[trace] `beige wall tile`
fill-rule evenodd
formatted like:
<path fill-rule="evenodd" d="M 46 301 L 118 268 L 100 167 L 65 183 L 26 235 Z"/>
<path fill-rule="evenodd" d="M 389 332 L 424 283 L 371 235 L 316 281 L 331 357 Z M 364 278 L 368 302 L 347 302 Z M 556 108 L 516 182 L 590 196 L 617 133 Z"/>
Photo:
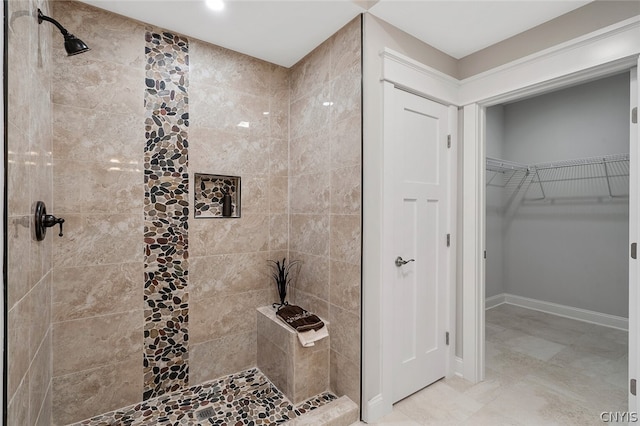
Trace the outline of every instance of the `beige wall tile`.
<path fill-rule="evenodd" d="M 361 185 L 361 167 L 358 166 L 339 169 L 335 169 L 331 171 L 331 213 L 336 214 L 349 214 L 360 215 L 361 211 L 362 198 Z"/>
<path fill-rule="evenodd" d="M 276 65 L 272 68 L 271 73 L 271 78 L 270 93 L 272 94 L 276 93 L 280 91 L 285 91 L 289 92 L 290 88 L 290 69 L 285 67 Z"/>
<path fill-rule="evenodd" d="M 252 94 L 268 94 L 270 89 L 270 79 L 274 65 L 256 58 L 252 57 L 230 50 L 193 39 L 190 39 L 189 51 L 190 55 L 189 71 L 192 88 L 199 84 L 214 85 L 223 89 Z"/>
<path fill-rule="evenodd" d="M 319 214 L 328 213 L 330 206 L 330 187 L 331 179 L 325 172 L 318 174 L 309 174 L 290 177 L 291 193 L 291 204 L 290 209 L 292 214 L 298 214 L 302 213 L 309 214 Z"/>
<path fill-rule="evenodd" d="M 270 202 L 269 197 L 270 189 L 268 177 L 264 175 L 256 176 L 249 175 L 243 177 L 241 182 L 242 214 L 255 214 L 264 213 L 269 208 Z"/>
<path fill-rule="evenodd" d="M 7 127 L 8 148 L 7 157 L 7 209 L 9 216 L 28 215 L 31 211 L 30 198 L 24 194 L 30 194 L 30 178 L 29 173 L 31 170 L 29 163 L 34 161 L 30 152 L 28 135 L 25 131 L 20 129 L 14 123 L 10 123 Z"/>
<path fill-rule="evenodd" d="M 352 362 L 332 349 L 330 354 L 331 358 L 331 373 L 330 377 L 332 390 L 339 396 L 346 395 L 357 404 L 360 405 L 360 364 Z"/>
<path fill-rule="evenodd" d="M 332 108 L 331 104 L 332 100 L 331 87 L 329 84 L 324 84 L 313 91 L 307 92 L 308 94 L 303 97 L 292 102 L 290 109 L 291 120 L 290 135 L 290 139 L 297 139 L 309 134 L 318 132 L 324 130 L 328 130 L 329 120 Z"/>
<path fill-rule="evenodd" d="M 189 131 L 189 169 L 195 173 L 223 174 L 243 177 L 247 174 L 259 175 L 268 173 L 269 165 L 269 158 L 267 154 L 269 147 L 269 137 L 255 136 L 250 132 L 237 131 L 234 129 L 225 131 L 202 127 L 195 127 Z"/>
<path fill-rule="evenodd" d="M 329 214 L 318 215 L 304 214 L 292 214 L 290 220 L 291 220 L 290 229 L 290 250 L 321 256 L 328 257 L 329 253 Z"/>
<path fill-rule="evenodd" d="M 190 234 L 190 245 L 193 251 L 191 254 L 196 256 L 205 254 L 210 255 L 264 251 L 268 250 L 269 234 L 269 214 L 243 214 L 241 218 L 233 219 L 202 219 L 191 221 L 195 225 Z"/>
<path fill-rule="evenodd" d="M 28 302 L 30 321 L 30 329 L 29 334 L 31 359 L 33 359 L 34 355 L 42 343 L 50 328 L 51 322 L 51 288 L 52 274 L 49 272 L 31 291 L 27 297 L 31 300 Z"/>
<path fill-rule="evenodd" d="M 8 60 L 6 64 L 8 69 L 7 80 L 13 82 L 19 82 L 31 80 L 35 58 L 35 46 L 30 45 L 33 21 L 23 18 L 24 14 L 31 14 L 30 1 L 18 1 L 8 2 L 8 17 L 10 21 L 9 34 L 7 38 L 8 44 Z M 29 125 L 30 115 L 30 101 L 29 92 L 30 88 L 28 84 L 9 84 L 7 92 L 8 102 L 11 107 L 7 109 L 8 119 L 20 129 L 27 130 Z M 8 147 L 11 148 L 11 140 Z"/>
<path fill-rule="evenodd" d="M 243 293 L 222 295 L 211 298 L 192 300 L 190 304 L 189 323 L 189 338 L 190 344 L 197 344 L 234 334 L 256 332 L 256 318 L 254 314 L 256 308 L 269 304 L 267 289 Z"/>
<path fill-rule="evenodd" d="M 290 158 L 292 175 L 326 173 L 330 166 L 330 142 L 331 132 L 324 129 L 318 132 L 306 134 L 291 141 L 291 154 Z"/>
<path fill-rule="evenodd" d="M 102 110 L 111 109 L 124 113 L 140 116 L 143 112 L 142 98 L 143 94 L 144 68 L 127 66 L 103 60 L 94 59 L 90 56 L 80 56 L 77 61 L 68 61 L 65 56 L 57 55 L 54 58 L 54 67 L 52 91 L 52 100 L 54 104 L 69 105 L 81 108 Z M 112 89 L 118 86 L 118 90 Z"/>
<path fill-rule="evenodd" d="M 30 304 L 31 300 L 29 297 L 25 297 L 17 303 L 8 313 L 7 353 L 9 369 L 7 371 L 7 397 L 9 401 L 15 395 L 19 385 L 23 381 L 27 374 L 31 360 L 29 333 L 31 317 L 30 318 L 31 309 Z"/>
<path fill-rule="evenodd" d="M 48 332 L 45 338 L 35 354 L 30 370 L 29 381 L 30 419 L 34 425 L 43 409 L 47 412 L 48 408 L 44 406 L 47 401 L 47 392 L 49 388 L 52 376 L 51 353 L 51 336 Z"/>
<path fill-rule="evenodd" d="M 361 117 L 361 70 L 359 62 L 358 64 L 345 72 L 339 75 L 332 81 L 331 88 L 331 95 L 333 104 L 331 110 L 333 120 L 343 120 L 354 117 Z"/>
<path fill-rule="evenodd" d="M 289 213 L 289 180 L 287 177 L 277 176 L 271 176 L 269 179 L 269 195 L 268 199 L 269 203 L 269 212 L 273 214 Z"/>
<path fill-rule="evenodd" d="M 53 190 L 56 195 L 54 206 L 55 214 L 59 216 L 66 214 L 131 214 L 140 213 L 143 207 L 144 185 L 143 171 L 139 165 L 131 165 L 107 162 L 102 163 L 57 159 L 54 162 L 54 171 Z"/>
<path fill-rule="evenodd" d="M 55 160 L 61 159 L 83 161 L 91 161 L 103 164 L 109 163 L 114 166 L 125 165 L 132 168 L 142 169 L 142 147 L 144 143 L 144 126 L 143 119 L 140 114 L 123 114 L 110 110 L 90 110 L 69 105 L 63 105 L 53 104 L 53 140 Z M 119 124 L 114 127 L 114 121 Z"/>
<path fill-rule="evenodd" d="M 7 414 L 7 425 L 30 425 L 31 423 L 29 405 L 29 378 L 28 374 L 20 384 L 12 398 L 8 401 Z"/>
<path fill-rule="evenodd" d="M 142 261 L 143 251 L 143 241 L 142 237 L 143 227 L 143 219 L 141 214 L 131 215 L 116 214 L 112 215 L 93 215 L 89 216 L 69 215 L 65 216 L 64 237 L 56 241 L 56 250 L 54 254 L 54 263 L 56 267 L 68 267 L 103 264 L 125 263 L 135 261 Z M 114 246 L 118 246 L 118 250 L 113 250 Z"/>
<path fill-rule="evenodd" d="M 285 88 L 272 91 L 270 98 L 270 103 L 269 116 L 271 137 L 288 140 L 289 134 L 289 117 L 290 95 L 289 89 Z M 281 83 L 276 82 L 275 86 L 281 86 Z"/>
<path fill-rule="evenodd" d="M 203 127 L 251 135 L 257 137 L 261 136 L 269 137 L 269 116 L 262 113 L 269 111 L 269 96 L 262 96 L 229 90 L 208 84 L 201 84 L 190 89 L 189 97 L 191 124 L 195 128 Z M 248 123 L 248 127 L 238 126 L 242 122 Z"/>
<path fill-rule="evenodd" d="M 20 217 L 8 217 L 7 240 L 8 248 L 7 257 L 8 263 L 7 267 L 8 281 L 9 285 L 7 289 L 8 297 L 8 303 L 5 309 L 9 309 L 29 291 L 32 285 L 30 277 L 29 258 L 31 250 L 31 231 L 30 227 L 33 220 L 32 216 L 24 216 Z M 38 274 L 40 274 L 40 268 L 38 268 Z"/>
<path fill-rule="evenodd" d="M 346 357 L 346 358 L 354 363 L 359 365 L 360 361 L 360 320 L 359 316 L 350 312 L 344 310 L 334 305 L 330 305 L 329 321 L 331 325 L 331 349 Z"/>
<path fill-rule="evenodd" d="M 292 251 L 290 254 L 291 259 L 295 259 L 301 261 L 300 272 L 293 284 L 294 288 L 314 296 L 325 301 L 329 301 L 329 259 L 325 257 L 311 255 L 299 252 Z"/>
<path fill-rule="evenodd" d="M 305 355 L 296 357 L 299 361 L 294 361 L 295 374 L 294 391 L 296 401 L 304 401 L 329 389 L 330 357 L 328 348 L 321 350 L 314 350 L 315 348 L 306 348 L 298 346 L 298 352 L 302 352 Z"/>
<path fill-rule="evenodd" d="M 332 78 L 347 72 L 354 67 L 360 65 L 361 59 L 361 17 L 357 16 L 329 39 L 330 46 L 331 64 L 330 74 Z"/>
<path fill-rule="evenodd" d="M 189 354 L 189 361 L 190 385 L 196 385 L 229 374 L 245 370 L 256 365 L 256 332 L 249 332 L 226 336 L 221 338 L 197 344 L 190 345 Z"/>
<path fill-rule="evenodd" d="M 48 237 L 43 241 L 36 241 L 35 235 L 34 222 L 32 218 L 28 219 L 31 229 L 30 233 L 31 237 L 29 240 L 29 254 L 28 258 L 23 260 L 28 260 L 29 272 L 29 279 L 31 287 L 35 286 L 50 271 L 52 264 L 52 247 L 54 242 L 54 238 L 60 238 L 56 232 L 51 229 L 47 232 Z M 27 220 L 26 218 L 22 220 Z"/>
<path fill-rule="evenodd" d="M 123 361 L 92 369 L 53 378 L 53 425 L 64 425 L 91 417 L 97 413 L 105 413 L 140 401 L 142 397 L 142 373 L 140 352 Z"/>
<path fill-rule="evenodd" d="M 35 426 L 50 426 L 52 423 L 52 381 L 50 381 L 47 387 L 44 401 L 37 419 L 35 422 Z"/>
<path fill-rule="evenodd" d="M 249 291 L 266 289 L 270 284 L 269 267 L 267 262 L 268 252 L 243 253 L 190 258 L 189 285 L 190 300 L 199 300 L 207 298 L 219 297 L 226 294 L 245 293 Z"/>
<path fill-rule="evenodd" d="M 123 263 L 117 264 L 88 266 L 64 268 L 55 268 L 53 274 L 52 313 L 54 322 L 58 322 L 135 310 L 140 308 L 143 298 L 143 263 Z"/>
<path fill-rule="evenodd" d="M 141 354 L 143 342 L 143 314 L 142 310 L 128 312 L 56 323 L 53 326 L 53 357 L 54 375 L 59 376 L 123 361 L 132 357 L 137 356 L 140 362 L 139 369 L 141 376 Z"/>
<path fill-rule="evenodd" d="M 269 157 L 269 172 L 271 176 L 288 176 L 289 172 L 289 145 L 288 138 L 284 139 L 274 138 L 270 138 Z"/>
<path fill-rule="evenodd" d="M 280 348 L 273 343 L 266 337 L 262 335 L 257 335 L 257 363 L 258 367 L 276 387 L 288 396 L 292 396 L 294 391 L 293 383 L 291 375 L 293 369 L 292 362 L 292 358 Z"/>
<path fill-rule="evenodd" d="M 356 315 L 360 315 L 361 295 L 361 270 L 360 266 L 335 260 L 331 260 L 330 287 L 330 303 Z"/>
<path fill-rule="evenodd" d="M 333 126 L 331 139 L 331 168 L 336 169 L 353 166 L 361 166 L 362 157 L 362 146 L 361 117 L 354 116 L 343 120 L 337 121 Z"/>
<path fill-rule="evenodd" d="M 269 238 L 269 250 L 288 250 L 289 226 L 289 218 L 287 214 L 271 214 L 269 218 L 270 219 Z"/>
<path fill-rule="evenodd" d="M 330 43 L 324 42 L 292 67 L 291 72 L 291 99 L 294 101 L 304 96 L 318 87 L 329 81 L 330 75 Z"/>
<path fill-rule="evenodd" d="M 361 220 L 360 215 L 331 215 L 331 258 L 353 264 L 360 264 L 361 260 L 361 233 L 360 226 Z"/>

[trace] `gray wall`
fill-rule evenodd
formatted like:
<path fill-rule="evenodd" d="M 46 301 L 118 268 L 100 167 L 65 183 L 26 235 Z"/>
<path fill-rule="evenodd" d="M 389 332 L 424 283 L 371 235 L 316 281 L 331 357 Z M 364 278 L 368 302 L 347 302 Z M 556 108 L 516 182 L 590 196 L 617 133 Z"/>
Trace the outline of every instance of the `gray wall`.
<path fill-rule="evenodd" d="M 505 292 L 516 295 L 624 317 L 628 316 L 628 267 L 627 254 L 628 232 L 628 200 L 609 200 L 605 198 L 601 201 L 593 200 L 568 200 L 561 203 L 537 202 L 521 203 L 513 215 L 503 218 L 502 246 L 504 255 L 502 269 Z M 627 73 L 504 106 L 504 158 L 526 164 L 629 152 L 629 77 Z M 487 246 L 497 245 L 498 234 L 491 234 L 487 224 Z M 490 255 L 487 260 L 487 274 L 499 268 Z M 488 121 L 488 135 L 498 132 L 489 128 L 499 123 Z M 496 287 L 487 283 L 487 294 Z M 532 186 L 526 196 L 532 195 L 535 190 Z"/>

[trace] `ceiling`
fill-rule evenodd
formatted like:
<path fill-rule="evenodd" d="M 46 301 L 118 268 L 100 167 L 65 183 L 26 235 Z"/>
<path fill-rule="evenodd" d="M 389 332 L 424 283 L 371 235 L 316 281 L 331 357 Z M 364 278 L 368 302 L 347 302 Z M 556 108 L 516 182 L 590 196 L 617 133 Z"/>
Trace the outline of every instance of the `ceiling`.
<path fill-rule="evenodd" d="M 81 0 L 87 3 L 123 15 L 283 66 L 290 67 L 360 13 L 368 12 L 455 58 L 461 58 L 582 6 L 591 1 L 555 0 L 465 1 L 401 0 L 227 0 L 223 11 L 215 12 L 207 8 L 203 0 Z"/>

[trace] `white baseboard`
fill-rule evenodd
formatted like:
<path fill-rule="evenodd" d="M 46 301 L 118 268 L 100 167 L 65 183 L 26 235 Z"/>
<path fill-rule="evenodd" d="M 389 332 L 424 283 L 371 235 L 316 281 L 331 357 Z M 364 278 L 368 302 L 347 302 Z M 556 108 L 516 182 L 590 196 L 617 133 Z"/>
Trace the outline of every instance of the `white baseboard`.
<path fill-rule="evenodd" d="M 454 372 L 453 370 L 454 375 L 458 376 L 459 377 L 463 377 L 463 359 L 459 357 L 455 357 L 454 366 Z"/>
<path fill-rule="evenodd" d="M 485 299 L 485 309 L 490 309 L 505 303 L 505 297 L 508 295 L 505 293 L 504 293 L 492 296 Z"/>
<path fill-rule="evenodd" d="M 503 293 L 486 299 L 485 304 L 486 310 L 500 305 L 504 303 L 522 307 L 572 319 L 618 329 L 628 331 L 628 319 L 621 317 L 597 312 L 544 301 Z"/>

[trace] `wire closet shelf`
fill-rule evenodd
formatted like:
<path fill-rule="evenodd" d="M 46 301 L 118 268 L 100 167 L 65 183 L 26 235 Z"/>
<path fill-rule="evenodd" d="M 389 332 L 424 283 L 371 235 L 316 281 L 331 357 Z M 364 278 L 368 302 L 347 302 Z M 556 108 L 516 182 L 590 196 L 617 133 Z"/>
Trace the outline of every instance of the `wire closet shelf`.
<path fill-rule="evenodd" d="M 629 154 L 615 154 L 610 155 L 575 159 L 533 164 L 529 165 L 488 157 L 486 158 L 487 186 L 504 188 L 511 194 L 519 191 L 524 188 L 526 192 L 525 200 L 550 200 L 566 198 L 627 198 L 629 191 L 628 181 L 629 171 Z"/>

